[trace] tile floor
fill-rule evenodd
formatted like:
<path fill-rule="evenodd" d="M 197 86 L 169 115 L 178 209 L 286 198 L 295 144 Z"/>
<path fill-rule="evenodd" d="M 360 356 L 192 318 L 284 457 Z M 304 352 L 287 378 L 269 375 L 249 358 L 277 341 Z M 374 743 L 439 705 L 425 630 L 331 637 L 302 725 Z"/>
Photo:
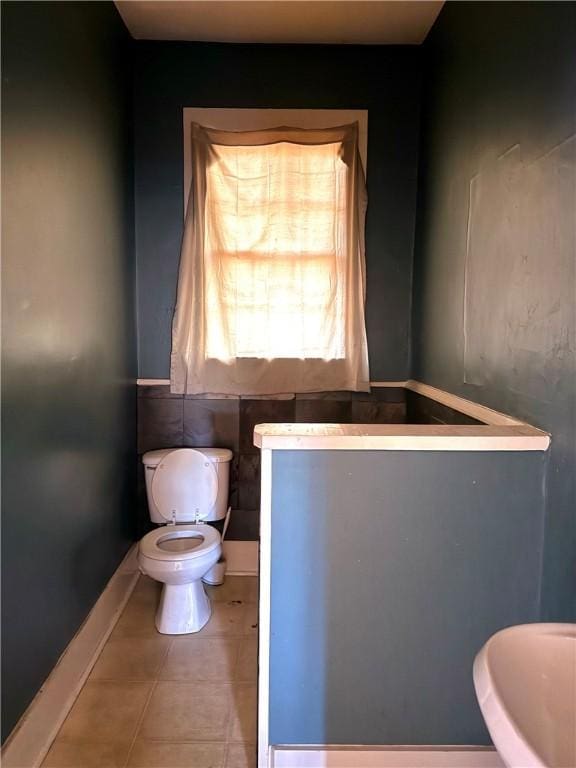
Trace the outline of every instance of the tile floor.
<path fill-rule="evenodd" d="M 161 636 L 155 629 L 154 618 L 161 585 L 142 575 L 129 601 L 43 763 L 44 768 L 253 768 L 256 761 L 257 579 L 249 577 L 228 577 L 223 586 L 208 588 L 213 608 L 210 621 L 198 634 L 182 636 Z"/>

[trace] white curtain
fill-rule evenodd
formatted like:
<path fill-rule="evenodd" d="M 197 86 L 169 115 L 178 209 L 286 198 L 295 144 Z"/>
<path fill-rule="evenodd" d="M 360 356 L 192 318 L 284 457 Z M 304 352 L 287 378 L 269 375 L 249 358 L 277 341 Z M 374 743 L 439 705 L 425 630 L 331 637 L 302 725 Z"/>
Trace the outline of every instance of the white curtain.
<path fill-rule="evenodd" d="M 358 151 L 358 132 L 357 124 L 335 128 L 311 129 L 282 128 L 233 133 L 192 125 L 192 178 L 182 247 L 176 311 L 174 316 L 171 363 L 171 390 L 176 393 L 271 394 L 333 390 L 368 390 L 369 380 L 364 311 L 365 285 L 364 229 L 366 202 L 364 176 Z"/>

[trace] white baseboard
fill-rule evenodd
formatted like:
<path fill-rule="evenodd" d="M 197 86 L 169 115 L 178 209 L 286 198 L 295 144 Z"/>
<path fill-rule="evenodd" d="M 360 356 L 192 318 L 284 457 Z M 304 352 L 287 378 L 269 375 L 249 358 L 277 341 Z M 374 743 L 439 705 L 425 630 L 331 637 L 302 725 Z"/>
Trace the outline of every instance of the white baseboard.
<path fill-rule="evenodd" d="M 375 388 L 389 387 L 392 388 L 403 388 L 406 384 L 406 380 L 400 381 L 378 381 L 370 382 L 370 387 Z M 139 378 L 136 380 L 137 386 L 147 386 L 170 385 L 170 379 L 155 379 Z M 232 398 L 241 398 L 237 395 L 211 395 L 206 395 L 207 399 Z M 274 399 L 274 395 L 253 396 L 247 395 L 242 397 L 246 399 L 265 399 L 269 398 Z M 295 396 L 292 394 L 287 396 L 289 397 Z"/>
<path fill-rule="evenodd" d="M 259 541 L 224 541 L 223 543 L 224 556 L 227 562 L 226 575 L 258 576 Z"/>
<path fill-rule="evenodd" d="M 132 592 L 139 575 L 136 556 L 137 547 L 133 546 L 114 574 L 89 614 L 13 731 L 2 750 L 2 768 L 36 768 L 40 765 L 79 693 Z"/>
<path fill-rule="evenodd" d="M 506 768 L 493 748 L 458 746 L 364 746 L 359 745 L 341 746 L 318 745 L 320 746 L 298 746 L 272 747 L 269 768 Z"/>

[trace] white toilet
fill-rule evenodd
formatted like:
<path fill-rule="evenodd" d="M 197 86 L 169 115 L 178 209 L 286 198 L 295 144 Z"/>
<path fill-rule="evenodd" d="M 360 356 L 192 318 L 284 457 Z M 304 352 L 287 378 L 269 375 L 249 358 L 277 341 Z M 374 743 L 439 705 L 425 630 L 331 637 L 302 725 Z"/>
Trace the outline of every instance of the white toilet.
<path fill-rule="evenodd" d="M 204 522 L 224 519 L 226 515 L 229 481 L 229 471 L 232 452 L 226 449 L 210 448 L 195 449 L 185 448 L 150 451 L 143 455 L 150 520 L 163 526 L 145 535 L 139 545 L 138 559 L 140 569 L 143 573 L 164 584 L 156 617 L 156 628 L 162 634 L 181 634 L 197 632 L 208 622 L 212 608 L 201 579 L 218 561 L 222 552 L 221 537 L 216 529 Z"/>

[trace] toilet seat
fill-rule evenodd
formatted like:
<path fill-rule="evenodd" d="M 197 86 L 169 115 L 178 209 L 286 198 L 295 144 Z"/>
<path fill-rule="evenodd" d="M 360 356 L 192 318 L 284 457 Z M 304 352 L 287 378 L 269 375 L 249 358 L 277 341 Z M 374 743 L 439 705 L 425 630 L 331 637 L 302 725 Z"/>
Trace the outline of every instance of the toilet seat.
<path fill-rule="evenodd" d="M 217 498 L 218 488 L 218 477 L 214 464 L 202 452 L 189 448 L 171 450 L 158 464 L 152 480 L 152 497 L 160 514 L 167 522 L 182 523 L 195 523 L 208 518 Z"/>
<path fill-rule="evenodd" d="M 155 560 L 167 562 L 188 561 L 204 557 L 221 546 L 221 540 L 219 532 L 211 526 L 206 524 L 184 524 L 175 526 L 163 526 L 145 535 L 140 542 L 140 555 Z M 202 543 L 194 545 L 190 550 L 171 551 L 162 549 L 159 545 L 163 542 L 181 538 L 203 539 Z"/>

